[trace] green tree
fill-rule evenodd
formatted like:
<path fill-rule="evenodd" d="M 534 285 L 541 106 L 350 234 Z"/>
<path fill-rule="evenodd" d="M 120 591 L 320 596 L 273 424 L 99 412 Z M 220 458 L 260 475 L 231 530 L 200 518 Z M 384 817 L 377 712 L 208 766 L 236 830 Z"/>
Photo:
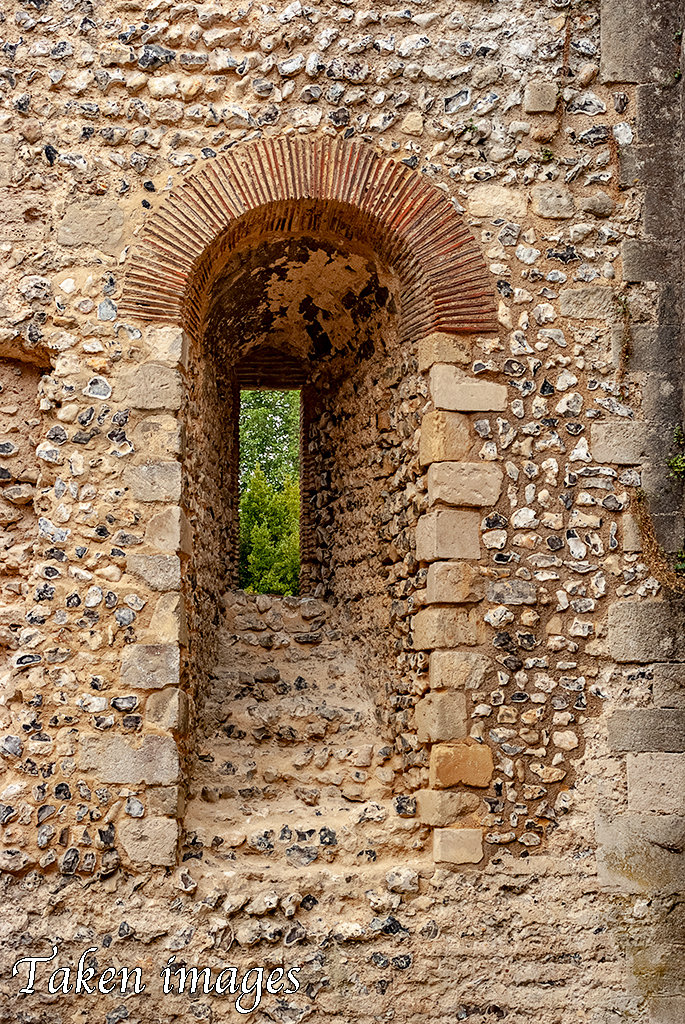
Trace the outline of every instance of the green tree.
<path fill-rule="evenodd" d="M 240 584 L 243 589 L 260 593 L 297 594 L 299 585 L 299 526 L 300 504 L 299 481 L 299 392 L 242 392 L 240 430 Z"/>
<path fill-rule="evenodd" d="M 240 477 L 242 494 L 258 463 L 270 484 L 280 487 L 287 477 L 297 477 L 299 472 L 299 421 L 300 391 L 241 391 L 240 414 Z"/>

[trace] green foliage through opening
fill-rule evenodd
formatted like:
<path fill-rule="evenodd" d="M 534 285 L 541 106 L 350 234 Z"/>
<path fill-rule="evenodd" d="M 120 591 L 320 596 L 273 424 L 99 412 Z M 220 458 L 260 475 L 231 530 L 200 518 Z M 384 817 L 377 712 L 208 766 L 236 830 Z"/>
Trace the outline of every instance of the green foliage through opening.
<path fill-rule="evenodd" d="M 240 551 L 239 580 L 241 588 L 255 593 L 298 594 L 300 564 L 299 541 L 300 498 L 299 481 L 299 423 L 300 391 L 245 391 L 241 392 L 240 419 Z"/>

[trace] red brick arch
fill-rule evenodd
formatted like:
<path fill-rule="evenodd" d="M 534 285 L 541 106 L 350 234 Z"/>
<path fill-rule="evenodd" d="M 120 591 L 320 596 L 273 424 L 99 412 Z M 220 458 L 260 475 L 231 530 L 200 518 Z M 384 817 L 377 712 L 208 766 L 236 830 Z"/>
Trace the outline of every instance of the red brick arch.
<path fill-rule="evenodd" d="M 239 244 L 267 233 L 313 230 L 319 235 L 354 243 L 374 251 L 400 278 L 403 330 L 415 335 L 434 331 L 459 332 L 496 330 L 495 303 L 484 260 L 472 235 L 445 194 L 419 173 L 359 142 L 339 139 L 295 137 L 254 141 L 222 154 L 188 175 L 149 218 L 126 273 L 120 314 L 147 321 L 201 328 L 207 287 L 229 252 Z"/>

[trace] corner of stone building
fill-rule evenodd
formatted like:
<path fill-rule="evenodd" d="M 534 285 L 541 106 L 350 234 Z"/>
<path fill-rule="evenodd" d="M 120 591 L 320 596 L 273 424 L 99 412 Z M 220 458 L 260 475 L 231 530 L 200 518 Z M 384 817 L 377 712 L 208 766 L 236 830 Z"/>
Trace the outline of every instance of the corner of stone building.
<path fill-rule="evenodd" d="M 622 243 L 623 287 L 621 297 L 621 321 L 614 329 L 614 360 L 623 378 L 642 389 L 641 418 L 623 430 L 612 423 L 594 430 L 595 455 L 621 463 L 625 460 L 640 466 L 644 499 L 655 538 L 667 553 L 682 551 L 684 545 L 683 484 L 671 475 L 666 461 L 680 448 L 677 436 L 683 425 L 683 368 L 685 279 L 682 182 L 684 169 L 683 88 L 685 4 L 639 0 L 627 18 L 625 5 L 615 0 L 602 0 L 602 78 L 619 89 L 624 82 L 636 86 L 635 137 L 618 143 L 619 166 L 622 188 L 637 187 L 642 201 L 639 235 Z M 637 991 L 647 1000 L 652 1024 L 679 1024 L 685 1017 L 683 925 L 679 894 L 685 889 L 685 685 L 684 598 L 662 586 L 658 599 L 620 599 L 608 608 L 608 649 L 624 681 L 626 699 L 607 717 L 608 742 L 613 762 L 622 778 L 621 797 L 600 810 L 596 825 L 599 883 L 614 896 L 624 920 L 622 943 Z M 637 531 L 630 545 L 650 563 L 655 547 L 641 543 Z M 654 941 L 660 946 L 658 954 L 648 952 Z"/>

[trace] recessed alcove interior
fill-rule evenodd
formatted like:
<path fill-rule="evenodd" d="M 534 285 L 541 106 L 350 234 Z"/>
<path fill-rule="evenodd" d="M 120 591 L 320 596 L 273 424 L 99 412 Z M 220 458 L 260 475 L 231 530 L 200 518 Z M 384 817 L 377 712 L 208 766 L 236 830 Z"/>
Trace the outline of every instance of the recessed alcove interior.
<path fill-rule="evenodd" d="M 203 322 L 190 347 L 183 501 L 194 528 L 193 552 L 186 573 L 186 598 L 190 629 L 189 669 L 196 702 L 196 745 L 224 764 L 253 763 L 259 778 L 260 752 L 272 764 L 274 751 L 264 744 L 266 725 L 251 731 L 245 703 L 250 703 L 252 677 L 278 666 L 282 686 L 289 687 L 295 678 L 314 679 L 319 694 L 309 709 L 300 705 L 291 733 L 300 739 L 302 719 L 317 718 L 317 701 L 343 701 L 350 742 L 357 743 L 366 731 L 374 741 L 392 741 L 387 693 L 398 670 L 392 626 L 392 588 L 412 571 L 409 536 L 396 497 L 418 471 L 415 436 L 421 402 L 413 341 L 400 339 L 401 298 L 398 278 L 362 244 L 311 232 L 274 231 L 247 238 L 220 259 L 202 297 Z M 256 599 L 236 590 L 238 547 L 238 405 L 241 388 L 301 388 L 301 597 L 275 600 L 260 626 Z M 205 816 L 197 794 L 221 788 L 207 768 L 197 764 L 189 769 L 190 801 L 187 825 L 192 835 Z M 287 693 L 271 694 L 282 731 L 293 713 Z M 239 804 L 222 808 L 222 814 L 241 817 Z M 244 790 L 259 791 L 256 778 Z M 293 634 L 309 634 L 304 644 Z"/>

